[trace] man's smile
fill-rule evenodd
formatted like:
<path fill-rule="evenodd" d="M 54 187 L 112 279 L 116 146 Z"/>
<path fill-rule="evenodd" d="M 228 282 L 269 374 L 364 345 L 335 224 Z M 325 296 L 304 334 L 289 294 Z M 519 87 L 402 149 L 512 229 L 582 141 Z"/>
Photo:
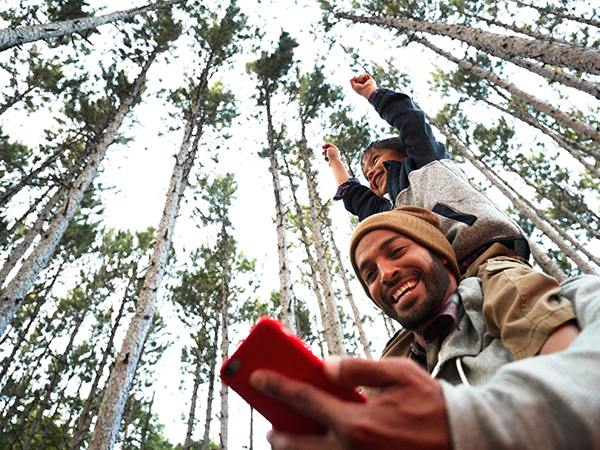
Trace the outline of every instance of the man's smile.
<path fill-rule="evenodd" d="M 411 292 L 416 287 L 420 280 L 414 277 L 412 277 L 407 280 L 399 282 L 397 286 L 393 288 L 394 290 L 391 295 L 392 303 L 393 304 L 399 303 L 402 297 Z"/>

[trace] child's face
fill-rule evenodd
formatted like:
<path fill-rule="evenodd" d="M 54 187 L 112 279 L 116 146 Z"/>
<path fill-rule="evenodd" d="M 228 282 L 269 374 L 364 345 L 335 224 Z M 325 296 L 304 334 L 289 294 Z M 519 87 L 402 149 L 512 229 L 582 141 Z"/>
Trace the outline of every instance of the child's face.
<path fill-rule="evenodd" d="M 363 157 L 362 166 L 363 172 L 369 183 L 369 189 L 379 196 L 383 196 L 387 191 L 387 172 L 383 164 L 383 162 L 392 160 L 401 162 L 405 159 L 394 150 L 386 148 L 373 148 Z"/>

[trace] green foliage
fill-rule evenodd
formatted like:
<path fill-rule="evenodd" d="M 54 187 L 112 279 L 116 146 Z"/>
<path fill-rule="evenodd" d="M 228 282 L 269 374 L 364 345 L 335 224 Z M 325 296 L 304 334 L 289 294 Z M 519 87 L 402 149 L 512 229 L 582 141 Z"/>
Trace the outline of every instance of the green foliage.
<path fill-rule="evenodd" d="M 293 64 L 294 50 L 299 44 L 286 32 L 282 30 L 277 47 L 272 53 L 263 50 L 259 59 L 246 64 L 246 72 L 254 74 L 258 81 L 258 86 L 259 94 L 257 98 L 259 105 L 264 105 L 267 100 L 272 96 L 279 86 L 283 78 L 287 75 Z"/>
<path fill-rule="evenodd" d="M 17 141 L 11 140 L 10 136 L 4 133 L 0 125 L 0 189 L 5 190 L 13 183 L 6 183 L 17 174 L 22 176 L 27 168 L 29 163 L 32 152 L 27 146 Z"/>
<path fill-rule="evenodd" d="M 333 143 L 339 149 L 341 157 L 349 173 L 352 177 L 356 177 L 361 171 L 360 156 L 362 152 L 372 140 L 372 135 L 365 116 L 358 120 L 353 119 L 351 115 L 353 111 L 351 107 L 345 106 L 333 112 L 329 118 L 331 133 L 325 137 L 325 141 Z"/>
<path fill-rule="evenodd" d="M 342 98 L 341 88 L 333 86 L 326 82 L 326 77 L 323 71 L 323 66 L 315 65 L 312 72 L 307 74 L 300 74 L 300 69 L 297 67 L 297 80 L 290 88 L 291 96 L 296 99 L 300 113 L 300 120 L 303 124 L 307 124 L 319 116 L 320 110 L 331 106 Z"/>

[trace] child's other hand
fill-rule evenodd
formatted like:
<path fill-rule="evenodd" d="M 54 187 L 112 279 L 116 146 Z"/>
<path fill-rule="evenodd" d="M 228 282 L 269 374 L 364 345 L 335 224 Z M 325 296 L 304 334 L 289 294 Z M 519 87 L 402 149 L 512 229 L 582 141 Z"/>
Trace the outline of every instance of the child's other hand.
<path fill-rule="evenodd" d="M 334 160 L 339 160 L 339 153 L 338 148 L 334 145 L 330 143 L 325 143 L 322 147 L 323 151 L 322 153 L 324 157 L 325 161 L 327 161 L 331 167 L 331 161 Z"/>
<path fill-rule="evenodd" d="M 360 95 L 368 99 L 371 94 L 376 88 L 375 82 L 369 74 L 363 74 L 361 75 L 355 76 L 350 80 L 352 88 L 356 92 Z"/>

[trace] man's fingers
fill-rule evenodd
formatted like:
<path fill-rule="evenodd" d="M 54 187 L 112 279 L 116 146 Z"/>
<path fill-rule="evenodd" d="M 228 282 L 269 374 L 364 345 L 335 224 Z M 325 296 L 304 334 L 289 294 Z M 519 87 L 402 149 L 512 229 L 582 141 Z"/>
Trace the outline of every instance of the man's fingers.
<path fill-rule="evenodd" d="M 267 435 L 267 440 L 271 445 L 273 450 L 338 450 L 342 450 L 343 447 L 329 434 L 324 436 L 306 435 L 292 435 L 272 430 Z"/>
<path fill-rule="evenodd" d="M 264 370 L 257 370 L 250 375 L 250 382 L 253 387 L 265 394 L 292 407 L 296 410 L 328 426 L 334 423 L 339 423 L 344 415 L 344 410 L 346 403 L 331 395 L 309 384 L 288 378 L 275 372 Z"/>
<path fill-rule="evenodd" d="M 410 384 L 421 379 L 423 377 L 429 378 L 429 375 L 414 363 L 406 358 L 397 358 L 391 357 L 377 361 L 354 358 L 338 358 L 325 361 L 324 366 L 325 372 L 330 379 L 339 386 L 344 388 L 360 386 L 379 387 L 385 387 L 390 385 L 405 384 Z"/>

